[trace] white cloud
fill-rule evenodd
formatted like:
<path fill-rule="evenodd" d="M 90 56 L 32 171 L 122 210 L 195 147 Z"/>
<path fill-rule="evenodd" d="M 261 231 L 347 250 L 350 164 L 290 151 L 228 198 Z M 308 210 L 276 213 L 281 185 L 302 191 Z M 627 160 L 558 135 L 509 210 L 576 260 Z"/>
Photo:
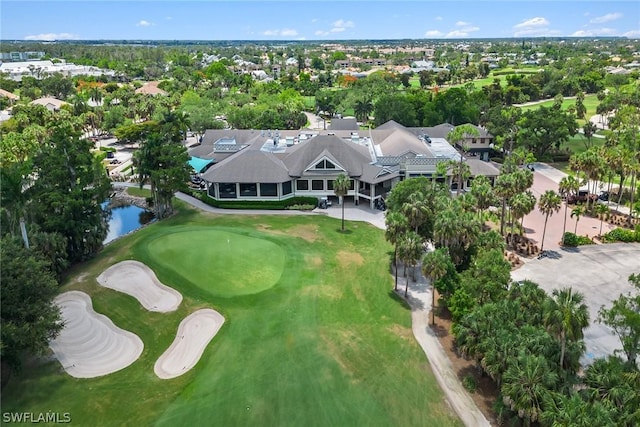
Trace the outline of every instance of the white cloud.
<path fill-rule="evenodd" d="M 23 38 L 26 40 L 50 41 L 63 40 L 75 40 L 79 38 L 77 35 L 69 33 L 42 33 L 40 34 L 32 35 L 28 35 Z"/>
<path fill-rule="evenodd" d="M 340 19 L 333 22 L 332 27 L 328 30 L 319 30 L 315 31 L 315 36 L 327 36 L 333 33 L 333 34 L 345 32 L 348 29 L 355 27 L 354 21 Z"/>
<path fill-rule="evenodd" d="M 549 28 L 550 22 L 546 18 L 542 17 L 533 17 L 535 18 L 528 19 L 520 23 L 513 26 L 514 31 L 513 37 L 528 36 L 547 36 L 558 35 L 561 33 L 556 30 L 552 30 Z"/>
<path fill-rule="evenodd" d="M 339 19 L 333 23 L 333 27 L 336 28 L 344 28 L 344 29 L 348 28 L 352 28 L 355 26 L 353 22 L 349 20 L 350 21 L 346 21 L 342 19 Z"/>
<path fill-rule="evenodd" d="M 438 16 L 433 19 L 437 21 L 441 21 L 444 19 L 440 16 Z"/>
<path fill-rule="evenodd" d="M 595 18 L 594 18 L 589 21 L 591 23 L 604 23 L 616 20 L 624 16 L 620 13 L 609 13 Z"/>
<path fill-rule="evenodd" d="M 425 32 L 424 36 L 428 38 L 437 37 L 441 37 L 445 34 L 440 31 L 436 30 L 432 30 Z"/>
<path fill-rule="evenodd" d="M 622 36 L 630 38 L 640 38 L 640 30 L 632 30 L 622 34 Z"/>
<path fill-rule="evenodd" d="M 141 20 L 135 25 L 141 27 L 146 27 L 155 25 L 155 24 L 149 21 L 143 20 Z"/>
<path fill-rule="evenodd" d="M 166 15 L 165 20 L 172 20 L 172 16 L 167 16 Z"/>
<path fill-rule="evenodd" d="M 475 32 L 479 30 L 481 28 L 477 27 L 467 27 L 460 29 L 451 31 L 445 35 L 447 36 L 445 37 L 452 38 L 464 38 L 469 37 L 470 32 Z"/>
<path fill-rule="evenodd" d="M 479 26 L 475 26 L 468 22 L 463 21 L 459 21 L 455 23 L 456 28 L 449 31 L 446 35 L 446 37 L 453 38 L 465 38 L 470 36 L 470 33 L 476 32 L 480 30 Z"/>
<path fill-rule="evenodd" d="M 318 21 L 318 19 L 317 18 L 313 18 L 311 21 L 311 23 L 314 23 Z"/>
<path fill-rule="evenodd" d="M 527 29 L 544 27 L 548 27 L 550 24 L 546 18 L 542 17 L 536 17 L 529 19 L 513 26 L 513 28 L 518 30 L 521 29 Z"/>
<path fill-rule="evenodd" d="M 299 36 L 297 31 L 298 30 L 285 28 L 283 29 L 267 30 L 263 32 L 263 35 L 267 36 L 271 36 L 292 37 Z"/>
<path fill-rule="evenodd" d="M 586 37 L 605 36 L 609 36 L 618 34 L 617 30 L 610 28 L 598 28 L 600 29 L 579 30 L 570 35 L 573 37 Z"/>

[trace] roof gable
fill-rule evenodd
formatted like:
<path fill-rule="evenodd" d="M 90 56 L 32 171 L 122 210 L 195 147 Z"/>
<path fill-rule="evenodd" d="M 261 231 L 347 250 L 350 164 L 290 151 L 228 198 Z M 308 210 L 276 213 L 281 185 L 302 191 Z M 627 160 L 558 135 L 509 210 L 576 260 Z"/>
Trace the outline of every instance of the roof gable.
<path fill-rule="evenodd" d="M 363 165 L 371 163 L 372 159 L 367 148 L 351 142 L 344 141 L 332 135 L 325 136 L 317 136 L 306 142 L 295 146 L 287 156 L 283 160 L 285 164 L 289 169 L 291 176 L 300 176 L 311 167 L 314 167 L 321 158 L 325 157 L 341 167 L 350 176 L 360 176 L 362 173 Z"/>

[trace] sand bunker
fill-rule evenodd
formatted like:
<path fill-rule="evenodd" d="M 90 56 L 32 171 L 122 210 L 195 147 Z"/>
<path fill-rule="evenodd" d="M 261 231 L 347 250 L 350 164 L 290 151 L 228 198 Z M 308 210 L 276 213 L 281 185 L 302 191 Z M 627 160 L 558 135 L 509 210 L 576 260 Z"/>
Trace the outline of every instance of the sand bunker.
<path fill-rule="evenodd" d="M 176 311 L 182 300 L 182 295 L 177 291 L 161 283 L 157 278 L 154 272 L 144 264 L 136 261 L 124 261 L 110 267 L 97 277 L 98 283 L 102 286 L 122 292 L 132 296 L 138 300 L 145 309 L 156 312 L 165 312 Z"/>
<path fill-rule="evenodd" d="M 143 342 L 137 335 L 116 326 L 107 316 L 97 313 L 93 309 L 91 299 L 87 294 L 77 291 L 70 291 L 57 296 L 54 301 L 60 308 L 65 325 L 59 336 L 50 342 L 50 347 L 68 374 L 77 378 L 91 378 L 106 375 L 123 369 L 137 360 L 144 348 Z"/>
<path fill-rule="evenodd" d="M 187 372 L 196 365 L 203 353 L 206 347 L 220 329 L 225 320 L 221 314 L 211 309 L 203 309 L 195 312 L 185 318 L 179 325 L 176 337 L 171 345 L 160 357 L 155 364 L 154 371 L 159 378 L 164 379 L 168 379 L 177 377 Z"/>

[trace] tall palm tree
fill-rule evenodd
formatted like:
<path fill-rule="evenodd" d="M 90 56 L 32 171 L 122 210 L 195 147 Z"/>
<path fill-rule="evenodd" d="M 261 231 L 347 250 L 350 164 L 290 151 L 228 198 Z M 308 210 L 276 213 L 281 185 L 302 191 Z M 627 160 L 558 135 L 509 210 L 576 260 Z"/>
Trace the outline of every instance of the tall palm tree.
<path fill-rule="evenodd" d="M 464 162 L 464 158 L 463 154 L 468 151 L 468 147 L 465 143 L 466 138 L 476 138 L 480 136 L 478 128 L 470 124 L 465 124 L 457 126 L 447 134 L 447 141 L 453 146 L 459 145 L 462 151 L 459 160 L 455 169 L 454 175 L 456 176 L 458 185 L 457 188 L 457 196 L 461 193 L 463 184 L 470 174 L 469 166 Z"/>
<path fill-rule="evenodd" d="M 417 234 L 420 226 L 424 221 L 429 211 L 425 195 L 421 192 L 418 191 L 409 195 L 408 199 L 402 206 L 402 211 L 409 221 L 410 225 Z"/>
<path fill-rule="evenodd" d="M 516 222 L 520 219 L 524 220 L 524 216 L 530 213 L 535 207 L 536 201 L 535 197 L 531 191 L 527 191 L 525 192 L 519 193 L 512 197 L 510 201 L 510 205 L 512 214 L 512 225 L 511 230 L 512 236 L 514 233 L 514 226 Z M 524 235 L 524 230 L 521 223 L 522 233 Z"/>
<path fill-rule="evenodd" d="M 412 267 L 413 271 L 412 271 L 415 276 L 415 266 L 420 259 L 420 256 L 422 252 L 423 244 L 422 238 L 416 233 L 412 231 L 408 231 L 402 235 L 399 252 L 400 252 L 400 257 L 405 265 L 405 272 L 406 284 L 404 296 L 407 297 L 408 293 L 409 278 L 406 277 L 406 266 Z"/>
<path fill-rule="evenodd" d="M 452 262 L 449 256 L 447 248 L 439 248 L 424 255 L 422 259 L 422 272 L 424 276 L 429 278 L 432 289 L 432 305 L 431 309 L 432 315 L 432 325 L 435 325 L 435 283 L 447 274 L 447 266 Z"/>
<path fill-rule="evenodd" d="M 333 186 L 334 190 L 334 194 L 339 197 L 340 203 L 342 207 L 342 215 L 341 230 L 344 231 L 344 197 L 347 195 L 350 188 L 351 182 L 348 177 L 348 176 L 344 174 L 340 174 L 334 181 Z"/>
<path fill-rule="evenodd" d="M 482 215 L 485 209 L 489 208 L 494 203 L 496 199 L 493 189 L 489 180 L 486 176 L 481 175 L 474 178 L 470 194 L 474 196 L 476 203 L 479 219 L 482 220 Z"/>
<path fill-rule="evenodd" d="M 572 341 L 574 342 L 583 339 L 583 330 L 589 323 L 589 313 L 587 307 L 583 302 L 584 298 L 581 293 L 575 292 L 570 288 L 558 289 L 553 290 L 551 298 L 545 301 L 543 310 L 544 324 L 551 334 L 559 341 L 561 346 L 560 363 L 560 368 L 563 369 L 567 342 Z"/>
<path fill-rule="evenodd" d="M 568 175 L 562 178 L 559 184 L 559 192 L 561 196 L 565 199 L 565 209 L 563 222 L 562 243 L 564 246 L 564 237 L 566 230 L 567 213 L 568 205 L 566 198 L 570 195 L 574 194 L 578 192 L 580 187 L 580 182 L 574 175 Z"/>
<path fill-rule="evenodd" d="M 558 212 L 560 208 L 561 200 L 560 196 L 552 190 L 548 190 L 543 194 L 541 196 L 538 205 L 539 210 L 545 215 L 545 219 L 541 244 L 541 252 L 543 251 L 545 234 L 546 234 L 546 228 L 549 216 L 551 216 L 554 212 Z"/>
<path fill-rule="evenodd" d="M 394 290 L 397 291 L 398 277 L 398 249 L 400 236 L 409 229 L 409 224 L 407 218 L 402 213 L 390 211 L 386 216 L 385 221 L 386 225 L 385 234 L 385 239 L 394 245 L 394 258 L 395 280 L 395 285 Z"/>
<path fill-rule="evenodd" d="M 585 210 L 583 206 L 577 205 L 572 209 L 571 214 L 571 218 L 576 218 L 574 232 L 577 236 L 577 228 L 580 217 L 585 213 Z"/>
<path fill-rule="evenodd" d="M 500 234 L 504 236 L 505 215 L 507 202 L 513 195 L 517 193 L 515 190 L 516 185 L 516 181 L 514 176 L 512 173 L 500 174 L 496 179 L 494 190 L 497 197 L 501 198 L 501 204 L 502 206 L 501 211 L 500 230 Z"/>

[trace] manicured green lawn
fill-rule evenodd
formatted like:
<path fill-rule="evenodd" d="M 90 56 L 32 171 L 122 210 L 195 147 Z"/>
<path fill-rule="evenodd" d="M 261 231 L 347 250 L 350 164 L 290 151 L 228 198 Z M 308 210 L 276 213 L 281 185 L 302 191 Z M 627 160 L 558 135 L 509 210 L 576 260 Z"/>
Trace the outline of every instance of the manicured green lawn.
<path fill-rule="evenodd" d="M 121 425 L 325 426 L 329 425 L 404 426 L 422 425 L 437 426 L 461 425 L 445 402 L 424 355 L 411 334 L 410 310 L 390 292 L 393 285 L 387 266 L 390 248 L 384 239 L 383 232 L 363 223 L 347 223 L 348 233 L 339 232 L 340 221 L 322 216 L 217 216 L 198 213 L 179 204 L 181 213 L 168 220 L 155 223 L 108 246 L 97 258 L 73 270 L 61 291 L 76 289 L 91 294 L 96 311 L 108 315 L 116 325 L 136 333 L 146 345 L 140 359 L 122 371 L 100 378 L 79 380 L 66 375 L 56 361 L 30 363 L 19 376 L 14 376 L 2 392 L 3 412 L 70 412 L 73 425 Z M 153 364 L 173 340 L 179 322 L 190 313 L 202 307 L 213 307 L 225 316 L 226 322 L 193 370 L 173 380 L 158 380 L 153 371 Z M 162 282 L 182 292 L 184 299 L 176 313 L 147 313 L 134 298 L 96 285 L 95 277 L 109 266 L 128 258 L 149 264 Z"/>
<path fill-rule="evenodd" d="M 586 107 L 586 111 L 585 118 L 589 118 L 596 114 L 596 109 L 600 102 L 597 98 L 597 94 L 586 94 L 584 101 L 584 106 Z M 526 111 L 539 108 L 541 106 L 548 108 L 554 104 L 554 100 L 552 99 L 537 104 L 520 107 L 522 111 Z M 576 99 L 563 99 L 562 109 L 566 110 L 570 107 L 575 105 Z M 584 118 L 577 120 L 579 127 L 583 126 L 586 121 Z"/>
<path fill-rule="evenodd" d="M 131 195 L 131 196 L 140 197 L 151 197 L 152 195 L 151 191 L 148 189 L 136 187 L 127 187 L 127 193 Z"/>

